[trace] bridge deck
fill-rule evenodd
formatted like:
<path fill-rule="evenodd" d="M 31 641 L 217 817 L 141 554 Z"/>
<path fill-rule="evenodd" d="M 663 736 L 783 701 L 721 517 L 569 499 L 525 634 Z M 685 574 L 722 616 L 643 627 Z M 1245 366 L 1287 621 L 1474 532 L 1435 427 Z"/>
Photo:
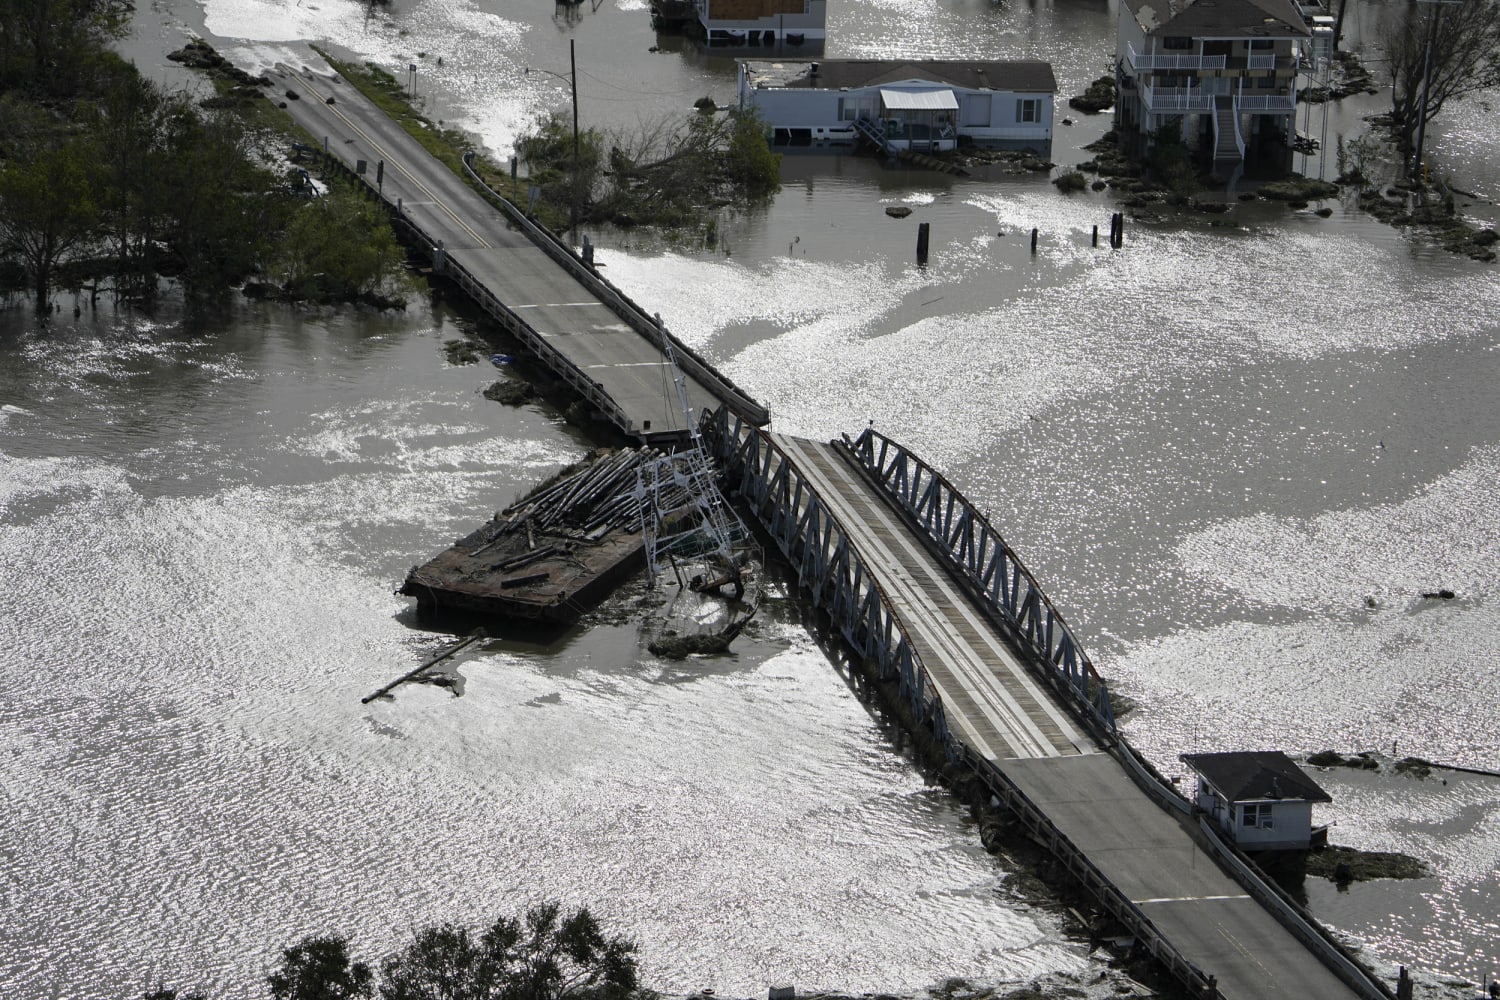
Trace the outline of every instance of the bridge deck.
<path fill-rule="evenodd" d="M 556 263 L 524 233 L 512 229 L 507 218 L 349 84 L 308 70 L 278 66 L 279 85 L 298 91 L 299 99 L 286 102 L 289 113 L 314 136 L 328 139 L 328 150 L 352 169 L 360 159 L 367 162 L 366 178 L 373 182 L 377 163 L 384 161 L 382 195 L 393 204 L 400 198 L 403 213 L 508 307 L 594 381 L 623 410 L 633 427 L 652 429 L 641 437 L 686 429 L 663 353 L 571 274 Z M 716 407 L 720 401 L 702 384 L 685 372 L 689 404 L 695 412 Z"/>
<path fill-rule="evenodd" d="M 942 699 L 949 730 L 993 763 L 1116 888 L 1137 905 L 1187 961 L 1216 978 L 1223 1000 L 1337 1000 L 1358 996 L 1204 851 L 1184 823 L 1153 801 L 1111 754 L 1099 752 L 1031 674 L 953 580 L 945 563 L 932 554 L 880 491 L 850 466 L 833 446 L 773 433 L 770 437 L 838 519 L 867 567 L 876 575 Z"/>
<path fill-rule="evenodd" d="M 830 446 L 803 439 L 773 434 L 772 439 L 786 452 L 838 518 L 870 566 L 881 568 L 881 584 L 901 614 L 903 623 L 947 709 L 950 726 L 955 726 L 966 743 L 990 759 L 1094 753 L 1097 749 L 1064 710 L 1052 703 L 1036 680 L 970 604 L 944 568 L 905 527 L 875 489 L 839 458 Z"/>

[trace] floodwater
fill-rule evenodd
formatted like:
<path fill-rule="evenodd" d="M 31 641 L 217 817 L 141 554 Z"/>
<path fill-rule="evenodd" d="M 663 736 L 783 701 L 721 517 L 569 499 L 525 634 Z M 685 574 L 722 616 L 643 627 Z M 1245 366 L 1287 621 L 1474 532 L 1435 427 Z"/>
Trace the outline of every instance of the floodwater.
<path fill-rule="evenodd" d="M 440 304 L 417 303 L 398 319 L 244 306 L 210 330 L 89 310 L 40 332 L 17 309 L 0 336 L 0 544 L 7 876 L 0 900 L 0 992 L 21 997 L 129 995 L 160 980 L 248 997 L 279 949 L 305 933 L 342 931 L 366 958 L 389 952 L 413 926 L 446 918 L 475 922 L 547 896 L 587 904 L 640 941 L 647 982 L 662 990 L 754 994 L 781 980 L 806 988 L 912 991 L 950 975 L 1009 981 L 1088 969 L 1053 917 L 1015 900 L 958 807 L 917 772 L 808 635 L 796 600 L 774 601 L 732 659 L 666 668 L 643 651 L 661 602 L 637 584 L 563 637 L 494 642 L 463 664 L 464 696 L 419 686 L 367 707 L 358 699 L 438 647 L 389 591 L 418 562 L 588 445 L 542 406 L 506 411 L 476 394 L 496 373 L 444 365 L 438 344 L 465 325 Z M 865 160 L 800 154 L 783 161 L 784 190 L 766 211 L 721 219 L 716 240 L 595 233 L 607 274 L 771 407 L 779 430 L 827 437 L 874 425 L 919 449 L 988 512 L 1072 622 L 1102 671 L 1137 703 L 1129 736 L 1171 775 L 1181 752 L 1254 748 L 1367 750 L 1500 770 L 1492 717 L 1497 698 L 1500 428 L 1500 282 L 1493 267 L 1455 258 L 1333 202 L 1333 217 L 1237 203 L 1232 226 L 1131 220 L 1121 252 L 1090 246 L 1115 205 L 1103 194 L 1060 196 L 1045 178 L 888 172 Z M 566 107 L 569 40 L 576 41 L 582 121 L 627 131 L 733 93 L 733 61 L 653 34 L 641 0 L 562 7 L 453 0 L 390 3 L 159 0 L 141 7 L 132 53 L 151 73 L 177 78 L 159 52 L 185 31 L 205 32 L 247 65 L 306 58 L 305 38 L 381 64 L 501 157 L 537 112 Z M 1336 843 L 1417 854 L 1434 866 L 1430 880 L 1309 892 L 1314 910 L 1378 962 L 1473 979 L 1500 971 L 1494 899 L 1500 898 L 1500 782 L 1475 775 L 1410 779 L 1323 772 Z M 829 54 L 1050 58 L 1065 97 L 1109 69 L 1114 4 L 852 1 L 831 4 Z M 1490 218 L 1499 189 L 1488 104 L 1469 101 L 1432 134 L 1438 159 L 1474 197 L 1466 212 Z M 1058 127 L 1054 160 L 1075 163 L 1106 121 Z M 1331 111 L 1329 136 L 1361 130 L 1373 98 Z M 933 224 L 933 260 L 912 262 L 917 222 Z M 1373 38 L 1379 9 L 1360 7 L 1355 37 Z"/>

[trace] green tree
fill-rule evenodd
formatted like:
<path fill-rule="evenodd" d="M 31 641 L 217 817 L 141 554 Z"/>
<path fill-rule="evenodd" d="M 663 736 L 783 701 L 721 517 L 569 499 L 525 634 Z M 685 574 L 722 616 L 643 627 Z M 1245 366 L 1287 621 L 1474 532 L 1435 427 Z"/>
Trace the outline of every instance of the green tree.
<path fill-rule="evenodd" d="M 269 248 L 269 237 L 277 228 L 276 213 L 283 207 L 272 194 L 277 185 L 269 172 L 254 165 L 242 124 L 231 114 L 183 109 L 168 118 L 161 145 L 152 166 L 168 206 L 161 235 L 178 259 L 189 307 L 199 307 L 231 288 L 252 272 Z"/>
<path fill-rule="evenodd" d="M 94 198 L 94 182 L 90 175 L 92 160 L 84 141 L 73 140 L 39 153 L 26 162 L 12 160 L 0 168 L 0 248 L 18 257 L 25 268 L 38 313 L 47 312 L 55 269 L 76 249 L 88 244 L 99 230 L 100 218 Z"/>
<path fill-rule="evenodd" d="M 286 291 L 294 297 L 316 299 L 347 299 L 378 291 L 398 272 L 403 254 L 383 210 L 345 185 L 336 184 L 325 197 L 309 201 L 294 211 L 282 242 L 280 265 L 286 273 Z"/>
<path fill-rule="evenodd" d="M 116 68 L 111 82 L 93 106 L 88 128 L 95 144 L 101 183 L 99 198 L 104 224 L 114 252 L 116 292 L 142 299 L 150 299 L 155 292 L 159 237 L 170 205 L 169 189 L 164 181 L 165 139 L 171 120 L 195 113 L 186 95 L 167 95 L 160 87 L 142 77 L 130 66 Z"/>
<path fill-rule="evenodd" d="M 70 96 L 95 65 L 106 41 L 124 32 L 131 5 L 127 0 L 0 0 L 0 81 L 54 96 Z"/>
<path fill-rule="evenodd" d="M 564 916 L 558 903 L 548 903 L 530 909 L 522 921 L 503 916 L 477 938 L 463 927 L 447 923 L 419 931 L 411 946 L 382 963 L 381 1000 L 623 1000 L 635 991 L 638 983 L 634 943 L 622 937 L 608 938 L 586 908 Z"/>
<path fill-rule="evenodd" d="M 753 199 L 769 197 L 780 189 L 779 171 L 781 156 L 772 152 L 767 141 L 765 125 L 752 108 L 746 111 L 734 111 L 729 114 L 730 128 L 729 135 L 722 158 L 722 170 L 726 180 L 745 196 Z"/>
<path fill-rule="evenodd" d="M 1448 102 L 1500 85 L 1500 3 L 1495 0 L 1461 0 L 1451 3 L 1417 3 L 1394 8 L 1380 35 L 1392 80 L 1392 125 L 1399 151 L 1409 156 L 1415 149 L 1417 132 L 1424 121 L 1429 124 Z M 1425 110 L 1423 106 L 1423 76 L 1428 79 Z"/>
<path fill-rule="evenodd" d="M 283 950 L 281 966 L 266 978 L 273 1000 L 356 1000 L 373 996 L 373 972 L 365 962 L 350 962 L 347 940 L 339 936 L 307 937 L 297 945 Z"/>
<path fill-rule="evenodd" d="M 558 112 L 539 118 L 531 130 L 517 141 L 517 154 L 528 163 L 531 183 L 541 188 L 542 197 L 554 204 L 566 208 L 572 218 L 586 219 L 590 216 L 603 160 L 603 139 L 595 129 L 583 129 L 575 139 L 570 119 Z"/>
<path fill-rule="evenodd" d="M 197 992 L 181 993 L 175 989 L 159 985 L 155 988 L 147 991 L 142 995 L 142 1000 L 207 1000 L 206 994 Z"/>

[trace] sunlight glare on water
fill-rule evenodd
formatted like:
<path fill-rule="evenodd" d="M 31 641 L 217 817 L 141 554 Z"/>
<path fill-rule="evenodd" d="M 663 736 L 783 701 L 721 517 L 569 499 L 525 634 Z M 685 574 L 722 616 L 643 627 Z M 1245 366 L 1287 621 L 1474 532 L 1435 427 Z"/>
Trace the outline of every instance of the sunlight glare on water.
<path fill-rule="evenodd" d="M 227 330 L 222 342 L 35 339 L 8 348 L 0 426 L 0 618 L 11 623 L 0 667 L 12 696 L 0 712 L 11 879 L 0 893 L 0 992 L 17 997 L 114 998 L 149 984 L 213 985 L 215 997 L 251 997 L 278 949 L 309 933 L 346 932 L 365 958 L 396 949 L 415 926 L 442 920 L 480 922 L 548 897 L 593 906 L 611 926 L 640 939 L 648 984 L 679 993 L 704 985 L 747 995 L 783 979 L 849 990 L 913 990 L 947 975 L 1013 980 L 1082 967 L 1083 953 L 1060 937 L 1055 918 L 1009 901 L 999 889 L 1006 874 L 980 847 L 961 807 L 918 775 L 798 626 L 771 609 L 732 659 L 712 669 L 662 672 L 646 654 L 631 586 L 617 609 L 553 647 L 496 642 L 464 663 L 465 695 L 407 686 L 392 704 L 358 700 L 442 643 L 401 623 L 407 601 L 389 594 L 407 564 L 443 545 L 580 450 L 537 409 L 507 410 L 474 394 L 495 372 L 442 365 L 437 341 L 453 329 L 348 320 Z"/>

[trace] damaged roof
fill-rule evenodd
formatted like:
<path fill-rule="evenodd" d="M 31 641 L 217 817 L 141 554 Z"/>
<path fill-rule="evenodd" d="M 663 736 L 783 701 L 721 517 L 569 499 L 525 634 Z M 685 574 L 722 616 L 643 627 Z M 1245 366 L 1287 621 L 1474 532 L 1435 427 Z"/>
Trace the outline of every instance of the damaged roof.
<path fill-rule="evenodd" d="M 1310 36 L 1311 32 L 1293 0 L 1154 0 L 1124 0 L 1126 6 L 1144 31 L 1149 35 L 1225 39 L 1272 37 Z"/>

